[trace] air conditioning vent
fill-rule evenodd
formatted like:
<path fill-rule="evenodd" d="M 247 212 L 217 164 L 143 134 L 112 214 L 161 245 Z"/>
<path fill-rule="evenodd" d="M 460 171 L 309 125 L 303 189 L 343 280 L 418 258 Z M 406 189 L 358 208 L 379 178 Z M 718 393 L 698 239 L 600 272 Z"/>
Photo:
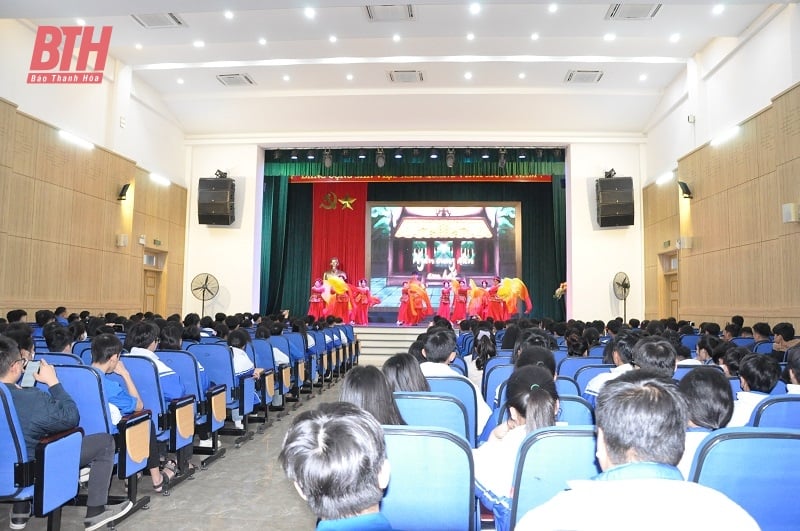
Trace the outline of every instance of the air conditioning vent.
<path fill-rule="evenodd" d="M 256 83 L 249 74 L 224 74 L 216 75 L 216 79 L 222 84 L 229 87 L 255 86 Z"/>
<path fill-rule="evenodd" d="M 606 20 L 649 20 L 653 19 L 660 9 L 662 4 L 623 3 L 622 3 L 611 4 L 605 16 Z"/>
<path fill-rule="evenodd" d="M 603 72 L 599 70 L 569 70 L 564 80 L 567 83 L 579 83 L 583 84 L 599 82 L 603 75 Z"/>
<path fill-rule="evenodd" d="M 147 29 L 155 29 L 187 27 L 186 22 L 178 15 L 174 13 L 154 13 L 152 14 L 135 14 L 131 15 L 133 19 L 143 27 Z"/>
<path fill-rule="evenodd" d="M 369 5 L 365 6 L 366 15 L 370 21 L 383 22 L 412 21 L 415 17 L 412 4 L 398 4 L 396 5 Z"/>
<path fill-rule="evenodd" d="M 415 70 L 394 70 L 388 72 L 388 76 L 391 82 L 396 83 L 419 83 L 425 80 L 424 79 L 423 72 Z"/>

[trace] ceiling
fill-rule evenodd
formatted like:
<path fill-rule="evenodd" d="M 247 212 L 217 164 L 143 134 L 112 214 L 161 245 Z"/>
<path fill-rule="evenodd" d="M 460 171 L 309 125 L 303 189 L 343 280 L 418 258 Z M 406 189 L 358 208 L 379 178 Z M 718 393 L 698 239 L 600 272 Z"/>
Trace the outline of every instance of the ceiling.
<path fill-rule="evenodd" d="M 115 0 L 3 0 L 0 17 L 29 19 L 32 25 L 74 25 L 77 16 L 90 25 L 113 25 L 111 54 L 133 68 L 133 76 L 159 93 L 186 135 L 273 135 L 277 132 L 348 131 L 354 137 L 375 129 L 376 114 L 380 114 L 380 129 L 398 132 L 435 129 L 445 120 L 449 131 L 460 131 L 487 122 L 494 130 L 644 134 L 666 87 L 686 70 L 686 61 L 717 37 L 739 37 L 770 8 L 770 2 L 726 2 L 722 14 L 712 14 L 713 3 L 665 3 L 648 20 L 608 20 L 611 3 L 570 1 L 558 3 L 553 13 L 549 2 L 483 1 L 479 13 L 471 13 L 469 1 L 418 1 L 412 5 L 414 20 L 370 21 L 364 1 L 214 0 L 141 0 L 135 3 Z M 176 13 L 184 27 L 144 29 L 131 14 Z M 599 81 L 566 83 L 569 71 L 602 71 Z M 246 73 L 255 85 L 224 86 L 215 76 Z M 424 80 L 414 83 L 391 82 L 391 70 L 418 71 Z M 306 18 L 304 7 L 315 6 L 315 17 Z M 622 11 L 641 8 L 642 4 L 622 4 Z M 379 11 L 405 12 L 405 3 L 402 8 L 385 8 Z M 614 34 L 616 40 L 604 40 L 605 34 Z M 201 39 L 204 47 L 192 45 Z"/>

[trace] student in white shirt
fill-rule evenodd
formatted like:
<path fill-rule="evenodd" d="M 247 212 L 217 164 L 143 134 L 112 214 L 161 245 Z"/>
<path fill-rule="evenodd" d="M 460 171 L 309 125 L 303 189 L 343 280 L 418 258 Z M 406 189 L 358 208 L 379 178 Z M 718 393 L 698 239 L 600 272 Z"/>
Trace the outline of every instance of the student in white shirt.
<path fill-rule="evenodd" d="M 767 398 L 778 382 L 781 372 L 780 364 L 771 356 L 760 354 L 750 354 L 741 360 L 739 374 L 742 390 L 737 393 L 737 399 L 734 405 L 733 415 L 727 426 L 732 427 L 739 427 L 747 425 L 753 412 L 761 401 Z"/>

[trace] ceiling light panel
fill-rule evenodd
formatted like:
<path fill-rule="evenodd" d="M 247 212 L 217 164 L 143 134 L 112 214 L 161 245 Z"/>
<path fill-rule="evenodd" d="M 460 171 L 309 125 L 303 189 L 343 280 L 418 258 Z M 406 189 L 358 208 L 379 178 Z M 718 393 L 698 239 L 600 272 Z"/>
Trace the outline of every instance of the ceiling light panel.
<path fill-rule="evenodd" d="M 187 26 L 186 22 L 177 13 L 156 13 L 152 14 L 134 14 L 130 16 L 143 27 L 147 29 L 179 28 Z"/>
<path fill-rule="evenodd" d="M 365 6 L 365 13 L 369 21 L 378 22 L 397 22 L 414 20 L 415 16 L 414 9 L 411 4 L 397 4 L 395 5 L 369 5 Z"/>
<path fill-rule="evenodd" d="M 649 20 L 654 18 L 661 8 L 662 4 L 634 3 L 616 3 L 609 6 L 605 18 L 609 20 Z"/>

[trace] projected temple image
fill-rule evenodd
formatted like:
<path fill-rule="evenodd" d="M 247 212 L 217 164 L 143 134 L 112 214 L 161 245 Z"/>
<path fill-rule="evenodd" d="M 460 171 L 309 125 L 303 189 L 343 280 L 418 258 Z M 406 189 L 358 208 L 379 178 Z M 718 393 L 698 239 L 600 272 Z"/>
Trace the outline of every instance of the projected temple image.
<path fill-rule="evenodd" d="M 416 273 L 426 286 L 434 308 L 438 305 L 443 284 L 455 278 L 475 281 L 479 286 L 483 280 L 490 283 L 493 277 L 517 277 L 520 263 L 519 243 L 520 233 L 517 229 L 519 223 L 520 203 L 466 204 L 449 203 L 385 204 L 369 203 L 367 210 L 369 217 L 369 270 L 372 292 L 383 301 L 373 311 L 387 310 L 400 306 L 400 287 Z"/>

